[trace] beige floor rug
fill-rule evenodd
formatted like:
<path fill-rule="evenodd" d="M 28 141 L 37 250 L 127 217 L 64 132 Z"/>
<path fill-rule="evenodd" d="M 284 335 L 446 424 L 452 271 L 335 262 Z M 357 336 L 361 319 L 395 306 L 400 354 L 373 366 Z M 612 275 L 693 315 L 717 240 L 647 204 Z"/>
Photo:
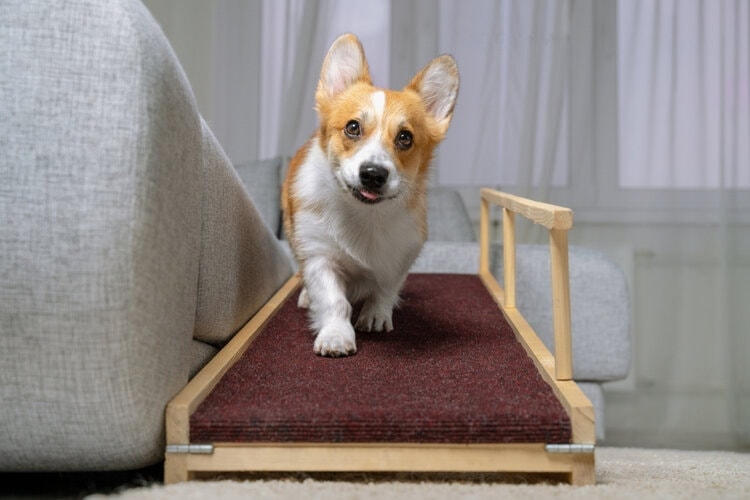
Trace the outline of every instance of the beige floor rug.
<path fill-rule="evenodd" d="M 406 499 L 410 500 L 433 499 L 578 499 L 698 499 L 725 498 L 750 499 L 750 453 L 634 449 L 605 447 L 597 450 L 597 482 L 595 486 L 575 487 L 550 482 L 551 478 L 508 476 L 480 476 L 430 477 L 415 475 L 392 475 L 388 476 L 354 475 L 312 476 L 299 474 L 280 476 L 237 477 L 210 481 L 195 481 L 167 486 L 155 485 L 128 490 L 109 496 L 94 495 L 91 499 L 153 500 L 168 499 L 302 499 L 306 500 L 329 499 Z"/>

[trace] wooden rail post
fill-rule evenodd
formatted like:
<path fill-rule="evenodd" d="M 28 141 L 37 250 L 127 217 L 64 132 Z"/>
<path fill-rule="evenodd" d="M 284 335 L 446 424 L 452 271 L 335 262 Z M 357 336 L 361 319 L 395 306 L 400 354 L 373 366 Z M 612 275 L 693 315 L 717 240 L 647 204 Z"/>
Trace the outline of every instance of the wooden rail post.
<path fill-rule="evenodd" d="M 552 286 L 553 316 L 553 327 L 555 343 L 555 359 L 556 379 L 561 380 L 572 380 L 572 347 L 569 282 L 568 243 L 567 230 L 553 229 L 549 230 L 550 250 L 550 266 Z"/>
<path fill-rule="evenodd" d="M 519 214 L 532 221 L 549 229 L 551 285 L 552 289 L 553 323 L 555 350 L 555 376 L 557 380 L 572 380 L 572 349 L 570 307 L 567 230 L 572 227 L 573 215 L 570 209 L 531 200 L 490 189 L 481 189 L 480 236 L 480 273 L 489 271 L 489 202 L 503 207 L 504 307 L 513 310 L 516 306 L 515 253 L 515 214 Z"/>
<path fill-rule="evenodd" d="M 505 293 L 504 298 L 504 305 L 508 308 L 516 308 L 516 271 L 515 267 L 516 263 L 515 256 L 515 216 L 513 212 L 507 208 L 503 208 L 503 246 L 504 282 L 503 284 Z"/>
<path fill-rule="evenodd" d="M 489 258 L 490 236 L 490 204 L 488 200 L 483 197 L 481 198 L 480 213 L 480 253 L 479 274 L 481 275 L 490 272 Z"/>

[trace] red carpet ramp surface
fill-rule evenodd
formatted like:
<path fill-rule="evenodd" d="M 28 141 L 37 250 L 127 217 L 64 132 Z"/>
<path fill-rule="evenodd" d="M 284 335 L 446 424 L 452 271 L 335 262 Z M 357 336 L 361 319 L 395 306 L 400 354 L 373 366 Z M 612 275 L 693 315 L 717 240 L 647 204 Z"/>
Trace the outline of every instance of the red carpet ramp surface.
<path fill-rule="evenodd" d="M 394 332 L 357 333 L 358 352 L 355 356 L 335 359 L 316 356 L 312 350 L 313 339 L 305 311 L 296 307 L 298 293 L 291 296 L 248 349 L 191 417 L 190 438 L 192 443 L 245 442 L 375 443 L 382 442 L 433 443 L 567 443 L 571 442 L 570 419 L 540 375 L 479 278 L 475 275 L 411 274 L 402 290 L 400 307 L 394 313 Z"/>

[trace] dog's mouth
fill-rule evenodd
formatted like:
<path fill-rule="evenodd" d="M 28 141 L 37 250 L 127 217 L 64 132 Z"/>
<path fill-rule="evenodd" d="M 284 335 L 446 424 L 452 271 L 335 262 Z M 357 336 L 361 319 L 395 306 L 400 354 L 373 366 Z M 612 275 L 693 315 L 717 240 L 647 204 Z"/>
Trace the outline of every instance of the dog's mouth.
<path fill-rule="evenodd" d="M 354 197 L 358 200 L 364 203 L 369 204 L 376 204 L 384 200 L 388 199 L 381 194 L 375 191 L 364 188 L 359 188 L 352 187 L 350 190 Z"/>

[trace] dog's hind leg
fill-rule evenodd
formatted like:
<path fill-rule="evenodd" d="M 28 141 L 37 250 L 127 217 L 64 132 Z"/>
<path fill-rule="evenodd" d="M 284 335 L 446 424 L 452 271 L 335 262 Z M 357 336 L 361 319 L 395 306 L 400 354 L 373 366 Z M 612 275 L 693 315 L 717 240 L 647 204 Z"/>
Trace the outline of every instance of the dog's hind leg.
<path fill-rule="evenodd" d="M 301 291 L 299 296 L 297 305 L 299 308 L 303 308 L 305 309 L 309 308 L 310 303 L 309 298 L 307 291 L 307 290 L 304 286 Z"/>

